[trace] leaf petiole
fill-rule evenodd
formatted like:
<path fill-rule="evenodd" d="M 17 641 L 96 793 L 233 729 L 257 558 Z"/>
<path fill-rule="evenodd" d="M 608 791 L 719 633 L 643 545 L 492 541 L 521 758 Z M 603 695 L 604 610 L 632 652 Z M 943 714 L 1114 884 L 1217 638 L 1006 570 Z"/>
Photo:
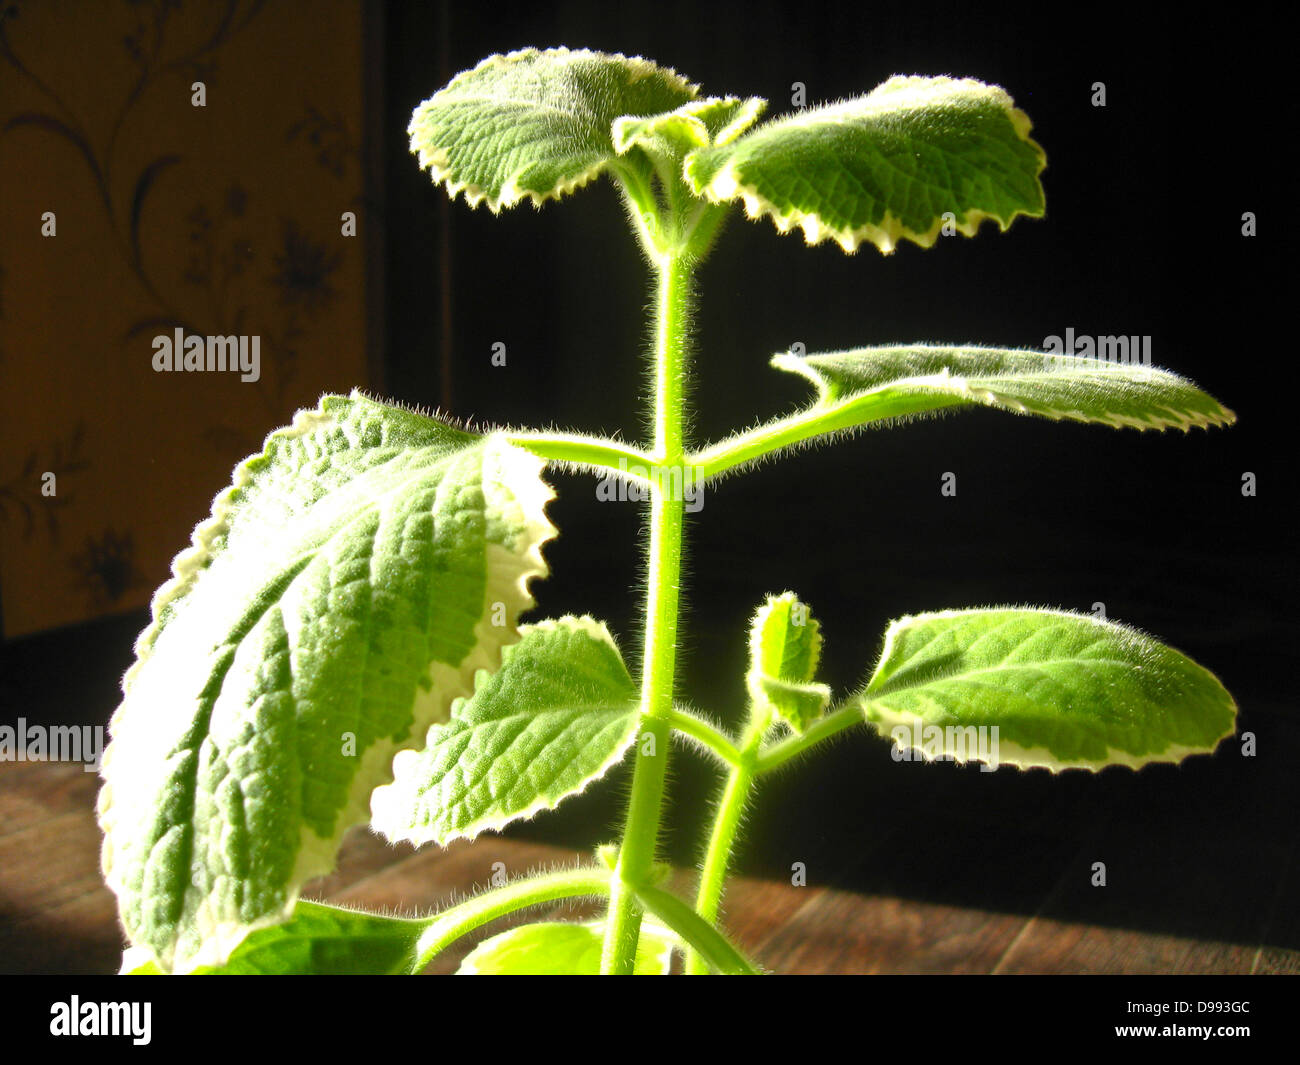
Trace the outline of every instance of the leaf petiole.
<path fill-rule="evenodd" d="M 860 707 L 855 704 L 846 706 L 824 716 L 811 725 L 801 734 L 792 734 L 762 750 L 756 759 L 755 772 L 760 776 L 776 769 L 788 761 L 802 754 L 815 745 L 853 726 L 863 724 L 864 719 Z"/>
<path fill-rule="evenodd" d="M 629 481 L 644 485 L 649 485 L 649 471 L 654 465 L 653 460 L 638 448 L 612 440 L 593 437 L 578 433 L 546 431 L 507 431 L 503 434 L 509 442 L 553 464 L 565 465 L 590 472 L 607 472 L 616 474 Z"/>
<path fill-rule="evenodd" d="M 723 975 L 760 975 L 761 971 L 719 932 L 691 909 L 689 905 L 667 891 L 655 887 L 641 886 L 634 891 L 642 905 L 676 933 L 713 968 Z"/>
<path fill-rule="evenodd" d="M 695 911 L 702 921 L 709 923 L 716 920 L 741 817 L 755 778 L 753 765 L 754 749 L 748 746 L 740 760 L 732 769 L 720 800 L 702 871 Z M 704 961 L 708 960 L 698 951 L 688 952 L 686 970 L 688 974 L 700 975 L 705 973 Z"/>
<path fill-rule="evenodd" d="M 417 959 L 411 973 L 420 973 L 439 952 L 456 940 L 483 925 L 524 908 L 566 898 L 607 896 L 610 891 L 610 872 L 598 867 L 582 867 L 519 880 L 474 897 L 432 918 L 417 944 Z"/>
<path fill-rule="evenodd" d="M 668 714 L 668 723 L 672 728 L 693 740 L 701 747 L 719 759 L 725 765 L 736 766 L 741 758 L 740 751 L 727 735 L 707 721 L 681 709 L 675 708 Z"/>

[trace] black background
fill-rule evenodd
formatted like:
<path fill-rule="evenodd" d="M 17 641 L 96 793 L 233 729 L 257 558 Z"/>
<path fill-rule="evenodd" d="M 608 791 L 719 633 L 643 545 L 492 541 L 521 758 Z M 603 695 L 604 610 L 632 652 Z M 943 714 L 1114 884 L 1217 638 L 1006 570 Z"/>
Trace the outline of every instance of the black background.
<path fill-rule="evenodd" d="M 1141 434 L 976 411 L 863 435 L 718 484 L 690 523 L 679 694 L 731 723 L 740 713 L 747 619 L 765 592 L 795 589 L 823 620 L 825 679 L 843 694 L 867 677 L 888 619 L 914 611 L 1009 602 L 1105 611 L 1182 649 L 1217 673 L 1242 704 L 1241 729 L 1257 732 L 1259 756 L 1243 760 L 1237 742 L 1182 766 L 1061 775 L 895 764 L 884 742 L 856 734 L 772 782 L 754 805 L 739 866 L 754 875 L 787 876 L 793 860 L 843 885 L 1015 911 L 1100 859 L 1128 891 L 1061 903 L 1064 915 L 1205 936 L 1233 934 L 1221 911 L 1229 898 L 1258 909 L 1281 888 L 1256 860 L 1291 846 L 1296 729 L 1288 686 L 1296 635 L 1288 397 L 1276 382 L 1292 378 L 1280 311 L 1291 282 L 1273 141 L 1292 102 L 1269 91 L 1267 49 L 1278 28 L 1240 8 L 1218 25 L 1128 8 L 1004 9 L 983 5 L 668 4 L 646 12 L 571 4 L 501 19 L 421 8 L 394 13 L 388 88 L 391 242 L 389 390 L 411 400 L 437 393 L 433 283 L 450 285 L 453 412 L 489 422 L 570 426 L 644 439 L 643 357 L 649 277 L 606 181 L 538 211 L 525 205 L 497 216 L 446 201 L 415 168 L 403 132 L 408 111 L 448 77 L 493 52 L 558 44 L 645 55 L 698 81 L 706 93 L 762 95 L 781 114 L 797 80 L 816 103 L 863 93 L 894 73 L 953 74 L 1002 84 L 1030 116 L 1047 156 L 1047 217 L 882 257 L 869 245 L 853 256 L 735 216 L 700 274 L 694 440 L 702 442 L 802 403 L 807 388 L 765 364 L 795 340 L 814 351 L 920 339 L 1037 347 L 1052 333 L 1151 335 L 1153 362 L 1192 378 L 1237 412 L 1240 423 L 1225 430 Z M 535 586 L 541 616 L 587 611 L 608 620 L 631 658 L 638 654 L 640 515 L 632 504 L 596 503 L 592 478 L 558 477 L 551 579 Z M 586 846 L 616 837 L 627 776 L 619 774 L 520 832 Z M 715 779 L 687 752 L 674 759 L 668 853 L 677 862 L 694 862 Z M 447 55 L 435 77 L 424 45 L 446 27 Z M 453 267 L 445 278 L 436 255 L 440 223 L 447 226 Z M 939 495 L 942 472 L 957 473 L 957 498 Z M 1259 217 L 1260 236 L 1241 236 L 1241 214 Z M 507 344 L 507 367 L 489 363 L 495 341 Z M 1242 497 L 1243 472 L 1257 475 L 1258 496 Z M 1095 81 L 1106 83 L 1107 107 L 1091 106 Z"/>

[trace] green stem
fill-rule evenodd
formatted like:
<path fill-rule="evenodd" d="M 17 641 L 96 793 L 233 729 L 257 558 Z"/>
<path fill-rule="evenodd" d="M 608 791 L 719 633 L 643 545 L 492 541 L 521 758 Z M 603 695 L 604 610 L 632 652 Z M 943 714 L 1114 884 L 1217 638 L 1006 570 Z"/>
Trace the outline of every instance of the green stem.
<path fill-rule="evenodd" d="M 860 428 L 870 423 L 963 404 L 970 401 L 956 395 L 940 398 L 921 392 L 896 391 L 885 385 L 863 393 L 840 398 L 822 398 L 812 407 L 734 435 L 691 454 L 687 458 L 698 483 L 703 482 L 809 440 Z"/>
<path fill-rule="evenodd" d="M 801 735 L 792 736 L 764 750 L 760 744 L 771 720 L 753 720 L 743 739 L 720 800 L 703 866 L 695 911 L 702 920 L 711 925 L 717 920 L 730 860 L 744 808 L 756 779 L 829 737 L 862 722 L 861 709 L 852 704 L 818 720 Z M 706 959 L 693 949 L 687 954 L 686 973 L 695 975 L 707 972 Z"/>
<path fill-rule="evenodd" d="M 568 464 L 592 471 L 609 471 L 638 483 L 648 484 L 653 459 L 639 449 L 611 440 L 596 438 L 577 433 L 530 431 L 507 431 L 507 440 L 550 462 Z"/>
<path fill-rule="evenodd" d="M 652 485 L 645 638 L 642 665 L 641 717 L 635 746 L 636 758 L 629 808 L 612 891 L 602 955 L 603 973 L 629 974 L 633 971 L 642 913 L 635 888 L 649 881 L 656 850 L 669 745 L 675 669 L 684 506 L 683 492 L 664 491 L 664 481 Z M 686 353 L 693 260 L 673 253 L 656 259 L 658 285 L 654 363 L 654 458 L 660 471 L 681 465 L 684 448 Z"/>
<path fill-rule="evenodd" d="M 766 774 L 820 742 L 833 735 L 864 722 L 862 710 L 857 704 L 850 704 L 819 719 L 799 735 L 793 735 L 761 751 L 756 762 L 756 770 L 759 775 Z"/>
<path fill-rule="evenodd" d="M 641 902 L 687 943 L 695 956 L 699 956 L 720 973 L 727 975 L 757 975 L 760 971 L 710 924 L 703 920 L 684 902 L 675 896 L 659 888 L 644 886 L 637 891 Z"/>
<path fill-rule="evenodd" d="M 706 481 L 750 462 L 754 462 L 780 449 L 793 446 L 825 432 L 826 417 L 821 409 L 813 408 L 738 434 L 714 444 L 690 456 L 689 461 L 695 466 L 700 481 Z"/>
<path fill-rule="evenodd" d="M 673 729 L 691 738 L 717 757 L 724 765 L 733 766 L 739 761 L 740 753 L 735 744 L 722 732 L 707 721 L 679 709 L 673 709 L 670 713 L 668 720 Z"/>
<path fill-rule="evenodd" d="M 756 764 L 762 739 L 770 723 L 770 713 L 751 720 L 741 745 L 739 758 L 731 770 L 719 804 L 703 866 L 695 910 L 702 920 L 711 925 L 716 922 L 724 889 L 729 864 L 741 818 L 757 773 Z M 696 951 L 689 951 L 685 968 L 688 974 L 700 975 L 707 972 L 705 961 Z"/>
<path fill-rule="evenodd" d="M 526 907 L 570 897 L 607 895 L 610 890 L 609 871 L 600 868 L 584 867 L 517 881 L 464 902 L 433 918 L 421 936 L 417 946 L 418 959 L 412 971 L 417 973 L 423 970 L 435 956 L 458 938 L 489 922 Z"/>
<path fill-rule="evenodd" d="M 621 164 L 616 164 L 611 171 L 624 197 L 624 202 L 632 223 L 633 230 L 643 250 L 652 260 L 663 253 L 662 238 L 660 231 L 660 209 L 652 187 L 654 168 L 647 162 L 639 166 L 626 157 Z"/>

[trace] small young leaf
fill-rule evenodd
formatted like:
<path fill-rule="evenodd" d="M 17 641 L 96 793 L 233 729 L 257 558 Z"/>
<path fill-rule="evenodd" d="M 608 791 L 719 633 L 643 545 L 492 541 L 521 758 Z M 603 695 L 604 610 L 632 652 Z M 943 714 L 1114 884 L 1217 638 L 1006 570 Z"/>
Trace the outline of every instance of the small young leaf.
<path fill-rule="evenodd" d="M 686 159 L 685 174 L 695 191 L 716 203 L 741 199 L 750 218 L 770 215 L 781 233 L 798 226 L 810 244 L 833 238 L 849 253 L 868 240 L 887 254 L 905 237 L 924 247 L 932 246 L 947 220 L 956 232 L 973 235 L 983 219 L 995 219 L 1004 231 L 1017 215 L 1042 216 L 1045 197 L 1038 177 L 1047 164 L 1042 149 L 1029 137 L 1030 121 L 1002 89 L 970 79 L 893 77 L 867 95 L 765 123 L 725 146 L 700 148 Z"/>
<path fill-rule="evenodd" d="M 613 141 L 616 150 L 621 156 L 635 146 L 644 147 L 651 155 L 682 155 L 698 147 L 728 144 L 755 123 L 766 107 L 766 101 L 759 98 L 710 97 L 691 101 L 671 112 L 647 117 L 631 116 L 620 117 L 613 123 Z"/>
<path fill-rule="evenodd" d="M 238 945 L 224 964 L 193 968 L 192 975 L 382 975 L 409 974 L 417 962 L 419 937 L 432 919 L 397 918 L 350 910 L 299 900 L 291 917 L 281 924 L 253 931 Z M 146 949 L 135 947 L 126 952 L 122 969 L 123 975 L 159 975 L 163 972 Z"/>
<path fill-rule="evenodd" d="M 805 376 L 819 391 L 818 406 L 844 413 L 846 425 L 965 405 L 984 405 L 1016 413 L 1142 429 L 1206 427 L 1233 423 L 1235 415 L 1187 380 L 1170 372 L 1145 365 L 1012 349 L 911 345 L 879 347 L 804 357 L 784 354 L 772 358 L 773 367 Z"/>
<path fill-rule="evenodd" d="M 528 198 L 536 205 L 579 188 L 603 172 L 618 155 L 611 136 L 614 120 L 624 116 L 647 116 L 672 111 L 696 96 L 699 89 L 672 71 L 643 59 L 561 48 L 542 51 L 532 48 L 490 57 L 471 70 L 462 73 L 415 110 L 409 128 L 412 150 L 437 183 L 444 183 L 452 197 L 462 192 L 472 207 L 483 201 L 495 213 Z"/>
<path fill-rule="evenodd" d="M 971 757 L 1025 767 L 1098 769 L 1115 764 L 1139 767 L 1151 762 L 1177 762 L 1191 754 L 1211 752 L 1234 728 L 1236 705 L 1215 676 L 1182 654 L 1133 629 L 1087 615 L 1059 611 L 1000 607 L 916 615 L 893 622 L 887 632 L 880 661 L 865 690 L 856 697 L 867 719 L 882 735 L 931 757 L 941 753 L 964 761 Z"/>
<path fill-rule="evenodd" d="M 430 727 L 425 750 L 404 752 L 394 760 L 394 783 L 376 790 L 372 799 L 373 827 L 393 841 L 450 843 L 554 807 L 565 797 L 579 792 L 617 763 L 634 740 L 638 717 L 638 692 L 605 625 L 587 617 L 565 617 L 522 628 L 520 642 L 505 650 L 501 668 L 493 674 L 481 674 L 472 698 L 458 701 L 447 724 Z"/>
<path fill-rule="evenodd" d="M 748 690 L 756 710 L 773 712 L 786 721 L 794 731 L 801 732 L 822 714 L 829 702 L 831 692 L 827 686 L 813 682 L 819 662 L 822 643 L 818 623 L 792 592 L 770 597 L 757 613 L 751 625 L 750 644 L 750 667 L 747 677 Z"/>
<path fill-rule="evenodd" d="M 604 934 L 604 921 L 582 924 L 547 922 L 524 925 L 485 940 L 466 957 L 456 975 L 599 975 Z M 647 921 L 642 926 L 634 967 L 634 975 L 668 975 L 677 940 L 670 931 Z"/>
<path fill-rule="evenodd" d="M 222 964 L 248 932 L 289 918 L 302 882 L 331 869 L 344 831 L 368 817 L 370 791 L 391 779 L 393 753 L 418 743 L 432 722 L 448 719 L 454 698 L 470 693 L 477 670 L 498 668 L 502 647 L 517 638 L 516 618 L 533 604 L 526 582 L 547 572 L 539 548 L 555 531 L 542 511 L 552 494 L 539 475 L 542 461 L 497 435 L 478 436 L 356 394 L 329 397 L 268 438 L 264 452 L 244 462 L 174 567 L 175 577 L 154 596 L 154 624 L 141 636 L 104 759 L 99 814 L 104 834 L 103 867 L 131 941 L 152 951 L 165 970 Z"/>

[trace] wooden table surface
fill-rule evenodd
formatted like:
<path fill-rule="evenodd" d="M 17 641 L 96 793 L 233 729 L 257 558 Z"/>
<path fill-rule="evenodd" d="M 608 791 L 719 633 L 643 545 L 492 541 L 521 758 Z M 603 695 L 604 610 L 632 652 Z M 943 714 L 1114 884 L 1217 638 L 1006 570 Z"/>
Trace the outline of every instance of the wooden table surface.
<path fill-rule="evenodd" d="M 1051 899 L 1071 889 L 1057 884 L 1034 912 L 992 912 L 820 887 L 738 878 L 727 896 L 725 924 L 736 941 L 765 967 L 776 972 L 812 974 L 866 973 L 1185 972 L 1300 972 L 1300 950 L 1276 945 L 1275 915 L 1243 919 L 1242 934 L 1229 941 L 1208 941 L 1127 929 L 1119 925 L 1075 923 L 1053 919 Z M 100 835 L 93 812 L 99 777 L 72 765 L 52 763 L 0 763 L 0 973 L 110 974 L 118 970 L 122 944 L 113 897 L 101 881 L 99 869 Z M 444 849 L 394 847 L 360 829 L 347 838 L 335 873 L 308 886 L 308 897 L 392 912 L 427 912 L 488 883 L 498 862 L 510 876 L 579 859 L 577 852 L 525 840 L 490 837 Z M 430 972 L 451 972 L 476 940 L 469 937 L 430 966 Z M 1285 877 L 1268 896 L 1294 896 L 1295 863 L 1290 861 Z M 689 892 L 694 871 L 680 871 L 669 887 Z M 563 905 L 541 913 L 560 917 L 582 911 Z M 483 936 L 507 926 L 498 921 Z"/>

